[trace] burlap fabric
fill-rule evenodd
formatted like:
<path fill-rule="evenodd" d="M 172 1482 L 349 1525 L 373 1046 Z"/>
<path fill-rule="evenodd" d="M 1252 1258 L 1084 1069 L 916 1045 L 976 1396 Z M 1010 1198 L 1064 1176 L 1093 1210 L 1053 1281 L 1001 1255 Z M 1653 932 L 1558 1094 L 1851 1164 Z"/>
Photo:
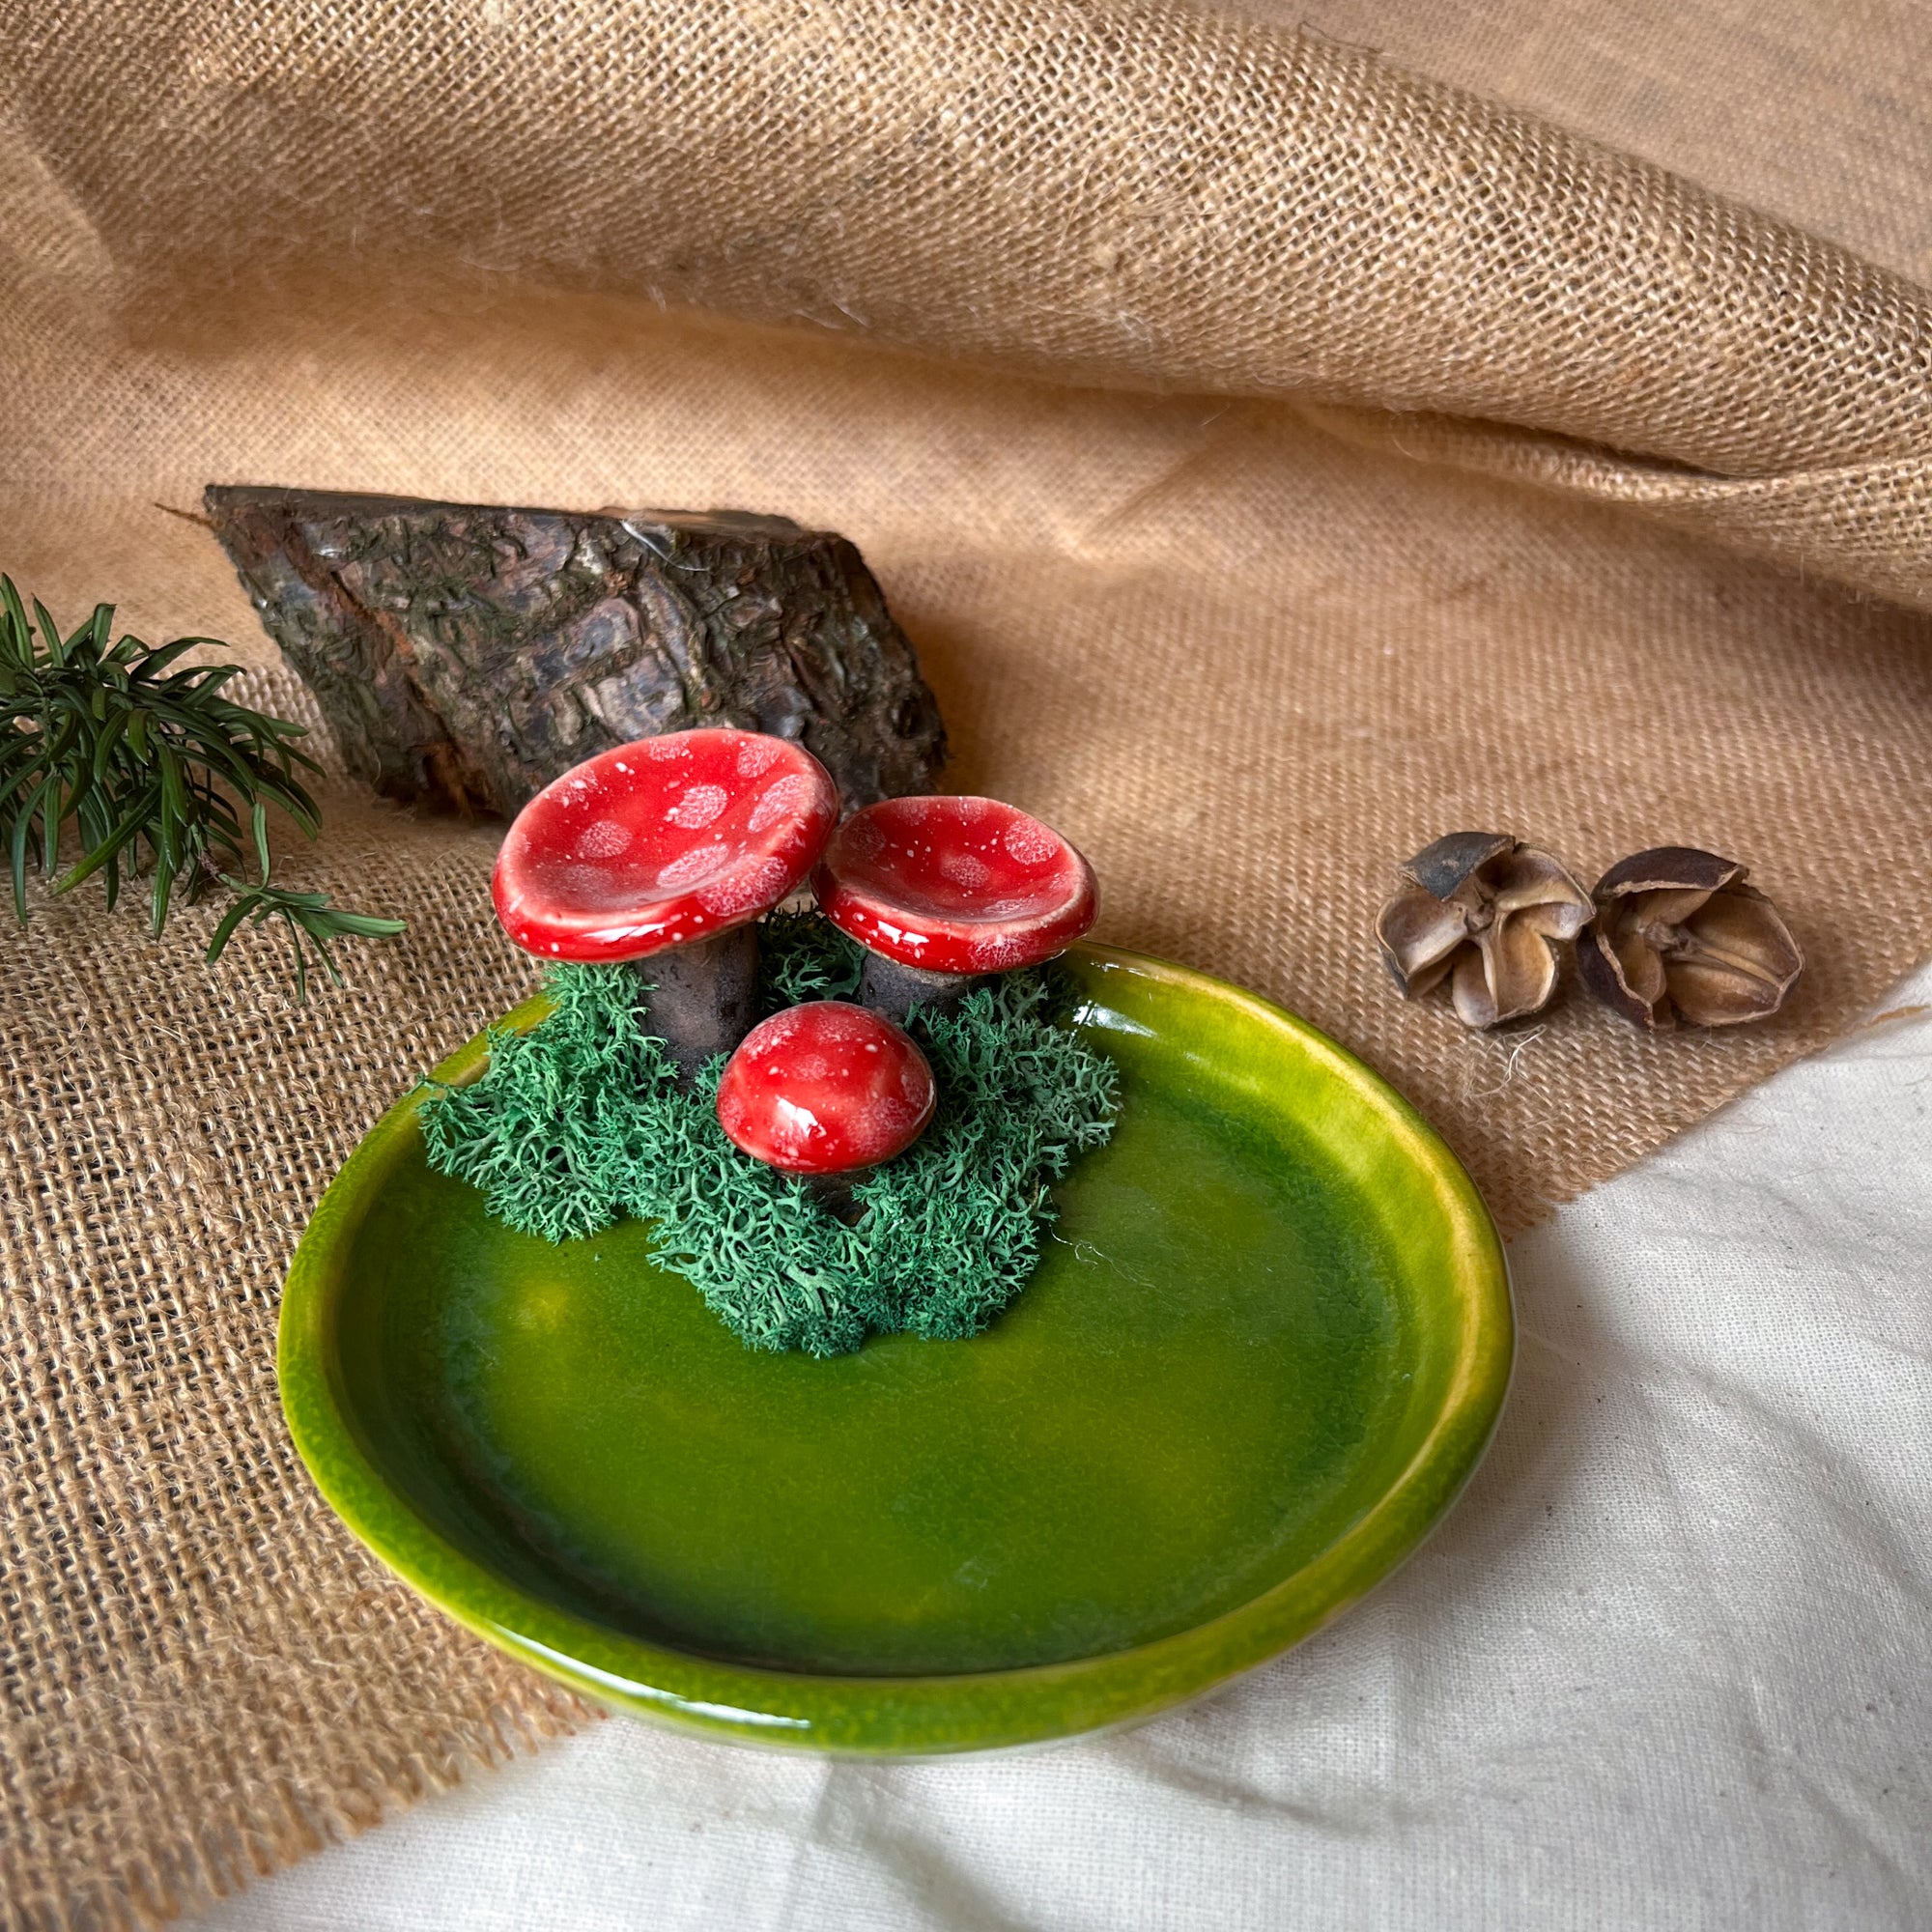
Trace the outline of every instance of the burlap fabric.
<path fill-rule="evenodd" d="M 214 630 L 269 660 L 211 538 L 155 505 L 191 506 L 206 480 L 281 481 L 467 497 L 778 509 L 858 539 L 922 652 L 959 750 L 952 782 L 1011 797 L 1065 828 L 1100 867 L 1105 937 L 1186 959 L 1287 1000 L 1383 1067 L 1445 1126 L 1510 1226 L 1604 1177 L 1836 1028 L 1932 944 L 1928 298 L 1908 281 L 1642 164 L 1296 31 L 1200 11 L 980 0 L 616 6 L 173 5 L 2 6 L 14 93 L 0 125 L 0 252 L 11 396 L 0 480 L 6 564 L 63 611 L 114 595 L 144 628 Z M 317 1503 L 279 1428 L 271 1378 L 276 1284 L 313 1199 L 385 1100 L 529 982 L 487 919 L 488 830 L 417 822 L 336 792 L 324 845 L 289 869 L 412 920 L 408 941 L 353 954 L 351 989 L 291 1012 L 267 946 L 209 974 L 193 962 L 201 912 L 158 947 L 83 895 L 0 944 L 6 1149 L 0 1289 L 0 1889 L 14 1925 L 115 1925 L 162 1918 L 567 1722 L 578 1708 L 425 1611 L 358 1553 Z M 1757 1033 L 1645 1040 L 1577 1002 L 1494 1041 L 1392 998 L 1367 936 L 1391 863 L 1441 830 L 1512 827 L 1593 870 L 1642 843 L 1688 839 L 1746 857 L 1805 942 L 1813 967 L 1790 1013 Z"/>

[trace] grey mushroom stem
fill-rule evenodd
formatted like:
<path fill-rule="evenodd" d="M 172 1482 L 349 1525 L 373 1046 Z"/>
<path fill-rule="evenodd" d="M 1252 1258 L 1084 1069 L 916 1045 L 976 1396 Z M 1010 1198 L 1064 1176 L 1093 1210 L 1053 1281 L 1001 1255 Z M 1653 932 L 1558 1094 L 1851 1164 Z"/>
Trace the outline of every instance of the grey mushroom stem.
<path fill-rule="evenodd" d="M 759 952 L 755 924 L 748 923 L 639 959 L 632 964 L 640 981 L 640 1005 L 648 1030 L 662 1039 L 684 1086 L 691 1088 L 701 1065 L 718 1054 L 733 1052 L 755 1022 Z"/>
<path fill-rule="evenodd" d="M 864 1210 L 854 1194 L 855 1184 L 869 1178 L 875 1169 L 866 1168 L 836 1174 L 806 1177 L 807 1186 L 814 1200 L 828 1212 L 847 1226 L 854 1226 L 862 1217 Z"/>
<path fill-rule="evenodd" d="M 915 1007 L 933 1014 L 948 1012 L 989 976 L 933 971 L 910 966 L 869 951 L 863 968 L 859 997 L 862 1004 L 901 1024 Z"/>

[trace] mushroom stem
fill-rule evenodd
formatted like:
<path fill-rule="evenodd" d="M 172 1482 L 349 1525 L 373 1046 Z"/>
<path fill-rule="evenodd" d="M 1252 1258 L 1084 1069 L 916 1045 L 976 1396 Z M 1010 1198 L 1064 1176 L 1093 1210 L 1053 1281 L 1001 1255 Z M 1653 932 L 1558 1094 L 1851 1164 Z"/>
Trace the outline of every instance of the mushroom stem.
<path fill-rule="evenodd" d="M 690 1088 L 702 1065 L 717 1054 L 732 1052 L 750 1031 L 756 1017 L 758 945 L 755 925 L 748 923 L 650 955 L 634 964 L 641 985 L 640 1003 L 648 1030 L 663 1040 L 685 1087 Z"/>
<path fill-rule="evenodd" d="M 863 1005 L 896 1022 L 902 1022 L 916 1006 L 932 1014 L 948 1012 L 988 976 L 933 971 L 904 964 L 874 952 L 867 952 L 863 968 L 859 997 Z"/>
<path fill-rule="evenodd" d="M 856 1225 L 864 1210 L 854 1195 L 854 1183 L 866 1179 L 873 1170 L 868 1168 L 849 1172 L 804 1177 L 808 1189 L 818 1205 L 837 1219 L 848 1226 Z"/>

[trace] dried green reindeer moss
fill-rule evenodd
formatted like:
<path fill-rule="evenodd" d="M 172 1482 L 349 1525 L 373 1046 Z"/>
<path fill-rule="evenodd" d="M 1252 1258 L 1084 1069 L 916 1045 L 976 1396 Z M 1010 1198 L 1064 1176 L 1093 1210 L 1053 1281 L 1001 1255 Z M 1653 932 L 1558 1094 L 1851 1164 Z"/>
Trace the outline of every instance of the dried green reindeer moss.
<path fill-rule="evenodd" d="M 545 984 L 554 1009 L 527 1034 L 493 1030 L 489 1070 L 468 1088 L 435 1088 L 420 1115 L 431 1166 L 481 1188 L 493 1216 L 554 1242 L 593 1234 L 629 1214 L 650 1224 L 653 1258 L 694 1282 L 711 1308 L 751 1347 L 830 1355 L 856 1349 L 874 1330 L 952 1339 L 977 1333 L 1020 1292 L 1037 1261 L 1041 1230 L 1054 1216 L 1048 1189 L 1078 1152 L 1106 1143 L 1119 1107 L 1115 1067 L 1068 1030 L 1068 998 L 1053 967 L 1005 976 L 938 1019 L 916 1013 L 909 1027 L 932 1065 L 940 1095 L 934 1121 L 916 1147 L 858 1183 L 852 1226 L 826 1211 L 804 1183 L 745 1156 L 723 1136 L 712 1104 L 722 1059 L 686 1094 L 639 1017 L 636 976 L 625 967 L 559 966 Z M 817 914 L 776 915 L 761 927 L 763 1009 L 854 993 L 861 955 Z"/>

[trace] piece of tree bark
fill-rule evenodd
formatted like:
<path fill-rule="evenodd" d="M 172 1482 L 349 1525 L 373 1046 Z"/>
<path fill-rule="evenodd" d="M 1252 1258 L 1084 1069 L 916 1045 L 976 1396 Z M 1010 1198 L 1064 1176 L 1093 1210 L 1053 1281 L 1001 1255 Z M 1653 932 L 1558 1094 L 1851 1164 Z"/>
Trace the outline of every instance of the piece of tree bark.
<path fill-rule="evenodd" d="M 932 789 L 946 753 L 943 724 L 913 650 L 853 544 L 779 519 L 729 512 L 575 513 L 271 488 L 209 486 L 206 513 L 271 637 L 316 696 L 350 770 L 387 796 L 512 814 L 547 781 L 594 753 L 641 737 L 706 724 L 733 725 L 800 740 L 834 774 L 846 808 Z"/>

